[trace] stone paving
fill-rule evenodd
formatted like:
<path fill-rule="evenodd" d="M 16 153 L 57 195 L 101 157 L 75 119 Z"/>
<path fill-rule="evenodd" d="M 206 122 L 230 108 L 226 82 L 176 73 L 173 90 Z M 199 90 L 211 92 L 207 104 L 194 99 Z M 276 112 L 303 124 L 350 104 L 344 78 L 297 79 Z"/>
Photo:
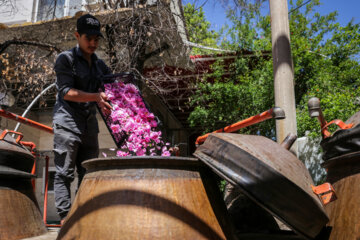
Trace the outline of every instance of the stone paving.
<path fill-rule="evenodd" d="M 22 239 L 23 240 L 56 240 L 58 233 L 58 232 L 60 228 L 48 228 L 48 233 L 46 233 L 46 234 L 34 237 Z"/>

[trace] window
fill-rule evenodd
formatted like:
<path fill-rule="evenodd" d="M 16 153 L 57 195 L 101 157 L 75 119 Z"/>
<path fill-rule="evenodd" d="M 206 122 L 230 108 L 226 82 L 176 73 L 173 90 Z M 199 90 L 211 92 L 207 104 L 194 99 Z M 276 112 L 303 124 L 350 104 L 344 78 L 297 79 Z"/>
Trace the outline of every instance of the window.
<path fill-rule="evenodd" d="M 44 20 L 50 20 L 54 18 L 60 18 L 64 16 L 64 12 L 65 0 L 38 0 L 38 4 L 37 21 Z"/>
<path fill-rule="evenodd" d="M 60 18 L 66 16 L 74 16 L 76 12 L 83 10 L 83 4 L 85 0 L 37 0 L 37 8 L 36 21 L 49 20 L 56 18 Z"/>

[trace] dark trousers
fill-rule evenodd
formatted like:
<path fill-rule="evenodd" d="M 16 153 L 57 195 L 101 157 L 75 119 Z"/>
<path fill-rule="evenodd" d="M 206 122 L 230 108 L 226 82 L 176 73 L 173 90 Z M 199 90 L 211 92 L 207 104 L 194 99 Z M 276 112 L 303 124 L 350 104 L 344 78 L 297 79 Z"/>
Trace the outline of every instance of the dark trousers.
<path fill-rule="evenodd" d="M 59 215 L 63 220 L 67 215 L 71 206 L 71 192 L 70 187 L 71 183 L 74 179 L 74 172 L 76 167 L 78 175 L 78 187 L 79 187 L 85 173 L 85 169 L 80 165 L 84 161 L 93 158 L 97 158 L 99 154 L 98 138 L 98 134 L 91 133 L 77 134 L 58 125 L 54 125 L 54 159 L 56 170 L 54 182 L 55 200 L 55 205 Z"/>

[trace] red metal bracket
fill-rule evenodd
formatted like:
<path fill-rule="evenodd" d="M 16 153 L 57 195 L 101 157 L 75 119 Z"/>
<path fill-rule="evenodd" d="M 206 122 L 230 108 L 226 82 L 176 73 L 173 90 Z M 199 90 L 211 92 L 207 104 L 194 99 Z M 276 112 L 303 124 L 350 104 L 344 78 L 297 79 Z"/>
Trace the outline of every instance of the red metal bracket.
<path fill-rule="evenodd" d="M 322 201 L 324 205 L 326 205 L 331 202 L 336 200 L 337 198 L 336 194 L 334 189 L 330 183 L 325 183 L 318 186 L 311 186 L 314 193 L 318 195 Z"/>
<path fill-rule="evenodd" d="M 273 118 L 278 119 L 283 119 L 285 118 L 285 114 L 283 110 L 282 109 L 278 107 L 274 107 L 274 108 L 268 110 L 264 112 L 246 119 L 233 124 L 217 130 L 211 133 L 228 132 L 226 133 L 234 132 L 242 128 L 253 125 L 260 122 Z M 198 137 L 195 143 L 197 145 L 202 144 L 210 134 L 210 133 L 205 134 L 205 135 Z"/>
<path fill-rule="evenodd" d="M 47 132 L 53 134 L 53 129 L 50 127 L 34 121 L 23 117 L 7 111 L 0 109 L 0 116 L 16 121 L 30 126 Z"/>
<path fill-rule="evenodd" d="M 324 138 L 332 136 L 331 135 L 331 134 L 327 129 L 330 125 L 335 124 L 340 128 L 343 129 L 349 129 L 353 127 L 353 123 L 347 124 L 342 121 L 338 119 L 334 119 L 336 120 L 332 120 L 331 122 L 327 123 L 323 126 L 322 125 L 321 131 L 324 137 Z"/>
<path fill-rule="evenodd" d="M 34 151 L 35 147 L 36 149 L 36 144 L 32 142 L 19 141 L 21 142 L 19 143 L 25 146 L 30 148 L 30 150 L 34 157 L 34 162 L 33 167 L 31 171 L 31 174 L 35 174 L 36 172 L 36 155 Z M 35 179 L 32 179 L 31 182 L 33 187 L 34 193 L 36 189 L 35 183 L 36 185 Z"/>
<path fill-rule="evenodd" d="M 5 129 L 0 136 L 0 140 L 4 140 L 5 136 L 9 133 L 12 133 L 18 135 L 18 137 L 16 139 L 16 143 L 19 143 L 20 141 L 23 137 L 22 133 L 13 131 L 11 130 Z"/>
<path fill-rule="evenodd" d="M 30 142 L 20 141 L 21 144 L 25 146 L 30 148 L 31 151 L 34 155 L 33 151 L 36 147 L 36 144 L 32 142 Z"/>

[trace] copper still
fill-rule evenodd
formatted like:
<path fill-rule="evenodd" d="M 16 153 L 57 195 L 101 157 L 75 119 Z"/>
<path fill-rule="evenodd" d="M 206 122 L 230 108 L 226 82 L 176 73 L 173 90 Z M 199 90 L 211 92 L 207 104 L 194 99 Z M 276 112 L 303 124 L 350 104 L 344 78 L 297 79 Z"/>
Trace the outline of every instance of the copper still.
<path fill-rule="evenodd" d="M 87 171 L 68 216 L 59 234 L 57 239 L 105 239 L 109 240 L 114 239 L 235 239 L 232 226 L 228 219 L 226 209 L 212 172 L 198 160 L 193 158 L 173 157 L 145 157 L 102 158 L 85 161 L 83 165 Z"/>
<path fill-rule="evenodd" d="M 360 187 L 359 189 L 360 180 L 360 111 L 351 116 L 345 123 L 338 119 L 327 122 L 325 119 L 320 106 L 320 100 L 315 97 L 308 100 L 309 113 L 311 117 L 317 117 L 321 126 L 322 140 L 320 144 L 323 151 L 323 157 L 324 162 L 322 165 L 327 171 L 327 181 L 331 183 L 337 195 L 337 200 L 328 204 L 325 208 L 330 220 L 328 224 L 331 229 L 330 240 L 337 240 L 360 239 Z M 331 124 L 335 124 L 339 127 L 333 134 L 329 132 L 328 128 Z"/>
<path fill-rule="evenodd" d="M 337 240 L 360 239 L 360 186 L 360 152 L 353 153 L 327 160 L 323 165 L 327 170 L 327 179 L 333 186 L 337 194 L 337 200 L 328 204 L 325 208 L 329 216 L 330 220 L 329 224 L 332 228 L 330 239 L 333 240 Z"/>
<path fill-rule="evenodd" d="M 312 187 L 314 184 L 309 173 L 304 164 L 289 151 L 280 145 L 270 139 L 261 136 L 226 133 L 214 133 L 209 135 L 208 139 L 196 151 L 194 155 L 199 158 L 207 165 L 234 186 L 239 187 L 246 196 L 259 206 L 280 219 L 297 234 L 294 239 L 316 239 L 323 234 L 323 230 L 326 224 L 329 220 L 322 203 L 317 195 L 313 192 Z M 258 235 L 248 239 L 293 239 L 291 235 L 282 237 L 271 234 L 261 236 Z M 239 239 L 247 239 L 249 234 L 239 234 Z M 261 214 L 263 218 L 267 216 Z"/>
<path fill-rule="evenodd" d="M 332 136 L 323 140 L 321 144 L 324 151 L 324 162 L 322 165 L 327 171 L 327 179 L 333 186 L 337 194 L 337 200 L 327 205 L 326 210 L 330 219 L 329 225 L 332 229 L 330 237 L 331 240 L 337 240 L 360 239 L 360 167 L 360 151 L 358 151 L 360 146 L 360 127 L 359 123 L 360 119 L 360 112 L 358 112 L 345 122 L 347 124 L 353 124 L 355 127 L 349 129 L 339 130 L 335 132 Z"/>
<path fill-rule="evenodd" d="M 10 136 L 9 131 L 5 130 L 4 131 L 0 130 L 0 216 L 0 239 L 13 240 L 41 235 L 47 232 L 46 228 L 42 220 L 38 204 L 35 197 L 31 183 L 31 179 L 36 177 L 31 173 L 31 169 L 34 163 L 34 157 L 29 150 L 20 143 L 21 137 L 17 136 L 16 140 Z"/>

